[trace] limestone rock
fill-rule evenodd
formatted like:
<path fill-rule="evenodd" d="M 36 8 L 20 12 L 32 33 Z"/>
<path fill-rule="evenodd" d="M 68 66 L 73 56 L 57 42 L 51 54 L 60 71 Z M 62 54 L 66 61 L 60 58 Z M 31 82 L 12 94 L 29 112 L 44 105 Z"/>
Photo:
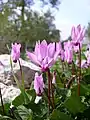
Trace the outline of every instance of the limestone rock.
<path fill-rule="evenodd" d="M 3 100 L 5 102 L 11 101 L 17 96 L 20 94 L 20 90 L 18 89 L 15 81 L 13 77 L 12 71 L 11 70 L 10 59 L 10 55 L 6 54 L 2 54 L 4 55 L 0 55 L 0 86 L 2 94 Z M 24 60 L 23 61 L 20 57 L 20 61 L 22 68 L 22 70 L 24 74 L 25 86 L 25 88 L 29 88 L 31 83 L 34 78 L 35 71 L 40 71 L 40 68 L 36 66 L 30 62 L 28 62 Z M 16 63 L 12 62 L 13 70 L 13 71 L 15 75 L 21 84 L 21 76 L 20 67 L 18 62 Z M 32 70 L 33 69 L 35 70 Z"/>

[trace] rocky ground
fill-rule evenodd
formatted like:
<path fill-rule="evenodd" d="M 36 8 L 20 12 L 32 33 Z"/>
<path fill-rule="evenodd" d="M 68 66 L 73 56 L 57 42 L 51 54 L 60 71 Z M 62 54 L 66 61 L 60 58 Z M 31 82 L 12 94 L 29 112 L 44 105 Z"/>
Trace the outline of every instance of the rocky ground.
<path fill-rule="evenodd" d="M 13 77 L 10 65 L 10 55 L 6 54 L 2 54 L 4 55 L 0 55 L 0 65 L 1 63 L 0 68 L 0 86 L 3 99 L 4 102 L 9 102 L 13 100 L 14 98 L 20 94 L 20 90 L 18 89 L 15 81 Z M 21 64 L 24 75 L 25 83 L 25 88 L 29 88 L 31 83 L 34 78 L 35 71 L 32 70 L 33 66 L 37 71 L 38 69 L 38 67 L 34 66 L 32 63 L 25 61 L 21 59 L 20 60 Z M 13 63 L 13 70 L 15 75 L 21 84 L 21 77 L 20 68 L 18 63 Z"/>

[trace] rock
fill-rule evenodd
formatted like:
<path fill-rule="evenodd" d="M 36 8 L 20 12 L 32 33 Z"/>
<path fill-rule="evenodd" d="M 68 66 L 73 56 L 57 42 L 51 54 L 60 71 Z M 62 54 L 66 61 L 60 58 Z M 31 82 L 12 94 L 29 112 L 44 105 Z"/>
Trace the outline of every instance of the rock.
<path fill-rule="evenodd" d="M 30 85 L 31 83 L 34 79 L 35 71 L 34 71 L 27 67 L 23 66 L 22 65 L 22 70 L 24 74 L 24 78 L 25 82 L 24 80 L 25 86 L 25 88 L 30 88 Z M 22 71 L 18 70 L 15 72 L 15 75 L 19 81 L 19 83 L 22 83 L 21 76 L 21 72 Z M 13 76 L 12 74 L 9 78 L 11 81 L 12 79 L 12 84 L 15 85 L 16 85 L 16 83 L 13 77 Z M 8 80 L 8 82 L 9 82 L 9 81 Z"/>
<path fill-rule="evenodd" d="M 15 99 L 15 97 L 19 95 L 20 94 L 20 90 L 12 85 L 10 86 L 8 86 L 2 83 L 0 83 L 0 86 L 3 100 L 4 103 L 10 102 Z M 0 102 L 1 104 L 1 100 Z"/>
<path fill-rule="evenodd" d="M 18 89 L 15 81 L 13 77 L 13 76 L 11 69 L 10 60 L 10 55 L 6 54 L 2 54 L 4 55 L 0 55 L 0 86 L 2 90 L 2 94 L 4 102 L 11 101 L 18 95 L 20 94 L 20 90 Z M 22 70 L 24 74 L 25 86 L 25 88 L 29 88 L 31 83 L 34 78 L 35 71 L 34 70 L 38 71 L 40 71 L 40 68 L 36 66 L 30 62 L 28 62 L 24 60 L 23 61 L 20 57 L 20 61 L 22 68 Z M 14 74 L 17 78 L 21 84 L 21 76 L 20 67 L 18 62 L 16 63 L 12 62 L 13 70 Z M 33 70 L 31 69 L 35 69 Z"/>
<path fill-rule="evenodd" d="M 16 85 L 16 83 L 13 77 L 12 71 L 11 70 L 10 59 L 10 55 L 6 54 L 4 55 L 0 55 L 0 60 L 1 64 L 0 69 L 0 82 L 1 82 L 7 85 L 13 85 L 11 84 Z M 24 74 L 25 84 L 25 88 L 31 87 L 30 86 L 30 85 L 32 81 L 34 78 L 35 71 L 31 69 L 33 69 L 34 66 L 34 69 L 39 70 L 39 68 L 31 63 L 23 60 L 20 58 L 20 62 L 22 67 L 22 70 Z M 20 67 L 18 62 L 16 63 L 12 62 L 13 70 L 15 75 L 21 84 L 21 74 Z"/>

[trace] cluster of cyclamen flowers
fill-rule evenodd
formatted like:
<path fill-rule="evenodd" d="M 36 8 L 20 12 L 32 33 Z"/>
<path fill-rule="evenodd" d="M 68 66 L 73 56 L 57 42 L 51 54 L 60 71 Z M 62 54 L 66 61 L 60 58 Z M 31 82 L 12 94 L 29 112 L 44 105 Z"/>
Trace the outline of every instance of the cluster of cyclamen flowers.
<path fill-rule="evenodd" d="M 73 55 L 74 53 L 78 53 L 82 47 L 83 37 L 84 39 L 85 34 L 85 30 L 83 27 L 82 29 L 80 25 L 76 26 L 78 27 L 72 27 L 71 34 L 71 36 L 72 40 L 64 43 L 64 47 L 62 49 L 62 46 L 60 42 L 56 43 L 55 42 L 48 44 L 44 39 L 40 44 L 40 41 L 36 42 L 35 48 L 34 52 L 32 52 L 26 51 L 28 58 L 29 56 L 30 61 L 31 61 L 40 68 L 41 72 L 42 72 L 47 72 L 55 63 L 58 58 L 61 58 L 61 60 L 66 62 L 70 64 L 71 62 L 72 64 L 73 59 Z M 42 73 L 41 74 L 41 75 L 38 75 L 38 73 L 35 74 L 34 84 L 34 88 L 36 92 L 36 94 L 40 96 L 40 94 L 41 96 L 44 90 L 45 86 L 45 85 L 43 80 Z M 20 57 L 20 52 L 21 44 L 20 44 L 14 43 L 16 44 L 12 44 L 12 48 L 11 55 L 14 62 L 18 61 Z M 87 52 L 85 53 L 86 59 L 87 60 L 82 61 L 81 64 L 82 67 L 86 67 L 90 65 L 90 45 L 89 48 Z M 55 83 L 55 74 L 53 74 L 53 81 L 51 82 Z"/>

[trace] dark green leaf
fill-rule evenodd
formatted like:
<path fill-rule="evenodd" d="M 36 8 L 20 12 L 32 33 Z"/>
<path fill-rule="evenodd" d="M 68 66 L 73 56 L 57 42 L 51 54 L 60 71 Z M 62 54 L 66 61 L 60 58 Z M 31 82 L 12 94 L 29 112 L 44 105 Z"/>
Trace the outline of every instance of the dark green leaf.
<path fill-rule="evenodd" d="M 83 112 L 86 108 L 84 104 L 82 104 L 79 96 L 75 94 L 72 94 L 66 101 L 64 104 L 64 105 L 71 113 L 75 114 L 79 112 Z"/>
<path fill-rule="evenodd" d="M 60 110 L 54 110 L 52 113 L 51 118 L 50 116 L 50 120 L 73 120 L 70 116 L 64 113 L 59 111 Z"/>
<path fill-rule="evenodd" d="M 0 114 L 0 120 L 16 120 L 14 119 L 13 119 L 7 116 L 1 116 Z"/>
<path fill-rule="evenodd" d="M 28 109 L 21 105 L 21 107 L 20 105 L 17 109 L 19 114 L 22 119 L 23 120 L 32 120 L 32 113 L 31 109 Z"/>

